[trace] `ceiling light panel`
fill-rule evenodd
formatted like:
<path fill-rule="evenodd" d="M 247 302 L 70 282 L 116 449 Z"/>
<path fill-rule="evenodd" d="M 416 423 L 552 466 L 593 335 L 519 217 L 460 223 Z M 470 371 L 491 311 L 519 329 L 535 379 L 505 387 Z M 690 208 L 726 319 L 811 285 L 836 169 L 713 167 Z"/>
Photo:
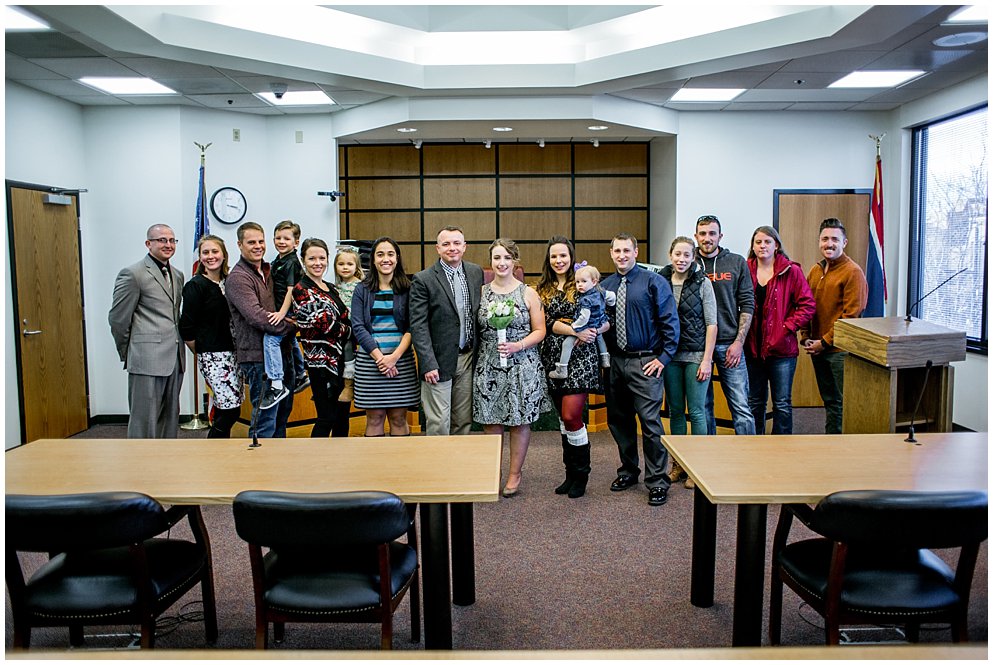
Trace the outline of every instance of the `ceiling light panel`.
<path fill-rule="evenodd" d="M 881 71 L 861 71 L 853 72 L 830 84 L 828 88 L 885 88 L 897 86 L 927 73 L 922 70 Z"/>
<path fill-rule="evenodd" d="M 5 31 L 28 31 L 51 30 L 51 28 L 48 24 L 21 10 L 6 5 L 4 24 Z"/>
<path fill-rule="evenodd" d="M 152 95 L 179 94 L 173 90 L 151 79 L 135 77 L 84 77 L 78 80 L 83 84 L 113 95 Z"/>
<path fill-rule="evenodd" d="M 949 16 L 945 23 L 988 23 L 988 7 L 985 5 L 975 5 L 965 7 Z"/>
<path fill-rule="evenodd" d="M 682 88 L 675 93 L 670 99 L 671 102 L 727 102 L 732 100 L 746 90 L 742 88 L 727 89 L 723 88 Z"/>

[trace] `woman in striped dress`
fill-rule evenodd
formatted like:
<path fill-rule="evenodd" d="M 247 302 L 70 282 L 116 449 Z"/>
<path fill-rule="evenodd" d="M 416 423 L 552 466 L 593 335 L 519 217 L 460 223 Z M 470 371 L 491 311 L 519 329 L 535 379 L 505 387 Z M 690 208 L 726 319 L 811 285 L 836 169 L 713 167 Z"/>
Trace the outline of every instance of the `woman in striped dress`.
<path fill-rule="evenodd" d="M 419 387 L 409 328 L 408 303 L 410 280 L 404 270 L 400 248 L 390 237 L 381 237 L 373 243 L 371 256 L 372 270 L 355 290 L 352 302 L 353 331 L 357 342 L 354 387 L 356 407 L 366 411 L 366 436 L 385 436 L 385 420 L 389 420 L 390 436 L 407 436 L 409 432 L 406 416 L 408 409 L 416 409 L 419 404 Z"/>

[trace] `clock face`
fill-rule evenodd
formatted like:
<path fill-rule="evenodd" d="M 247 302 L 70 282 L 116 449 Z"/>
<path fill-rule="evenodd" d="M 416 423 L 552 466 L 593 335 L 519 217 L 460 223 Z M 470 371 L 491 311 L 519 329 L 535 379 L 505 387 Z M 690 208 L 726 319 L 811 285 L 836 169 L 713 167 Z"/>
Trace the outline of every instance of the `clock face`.
<path fill-rule="evenodd" d="M 222 223 L 233 224 L 240 222 L 245 216 L 247 212 L 247 202 L 244 195 L 237 189 L 233 187 L 222 187 L 211 196 L 210 208 L 214 217 Z"/>

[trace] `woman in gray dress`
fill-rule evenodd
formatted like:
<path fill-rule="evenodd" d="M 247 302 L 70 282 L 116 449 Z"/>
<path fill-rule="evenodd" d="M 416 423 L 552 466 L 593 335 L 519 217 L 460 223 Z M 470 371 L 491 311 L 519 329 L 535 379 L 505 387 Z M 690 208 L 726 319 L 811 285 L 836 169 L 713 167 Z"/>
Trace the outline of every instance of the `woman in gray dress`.
<path fill-rule="evenodd" d="M 548 405 L 546 382 L 537 349 L 545 335 L 544 315 L 541 303 L 535 291 L 514 277 L 514 270 L 519 262 L 519 251 L 513 240 L 497 239 L 491 244 L 489 251 L 494 278 L 490 284 L 484 285 L 477 319 L 480 333 L 480 344 L 473 382 L 473 419 L 482 424 L 488 434 L 502 434 L 506 426 L 510 431 L 510 470 L 502 495 L 508 497 L 517 494 L 521 481 L 522 469 L 530 439 L 531 425 Z M 491 313 L 506 305 L 511 322 L 501 331 Z"/>

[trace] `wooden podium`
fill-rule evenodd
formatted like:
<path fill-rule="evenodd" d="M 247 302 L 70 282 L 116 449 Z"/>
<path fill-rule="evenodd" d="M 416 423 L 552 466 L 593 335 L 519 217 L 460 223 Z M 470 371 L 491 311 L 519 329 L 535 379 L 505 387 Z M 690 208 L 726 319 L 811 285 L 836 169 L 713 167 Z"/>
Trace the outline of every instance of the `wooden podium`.
<path fill-rule="evenodd" d="M 915 426 L 926 425 L 926 432 L 949 432 L 952 428 L 953 369 L 948 363 L 966 359 L 966 333 L 918 319 L 907 320 L 899 317 L 870 318 L 837 320 L 834 329 L 834 345 L 849 353 L 845 361 L 843 397 L 843 433 L 890 433 L 908 427 L 917 401 L 923 389 L 923 396 L 914 422 Z M 928 374 L 925 365 L 929 359 L 933 366 Z"/>

